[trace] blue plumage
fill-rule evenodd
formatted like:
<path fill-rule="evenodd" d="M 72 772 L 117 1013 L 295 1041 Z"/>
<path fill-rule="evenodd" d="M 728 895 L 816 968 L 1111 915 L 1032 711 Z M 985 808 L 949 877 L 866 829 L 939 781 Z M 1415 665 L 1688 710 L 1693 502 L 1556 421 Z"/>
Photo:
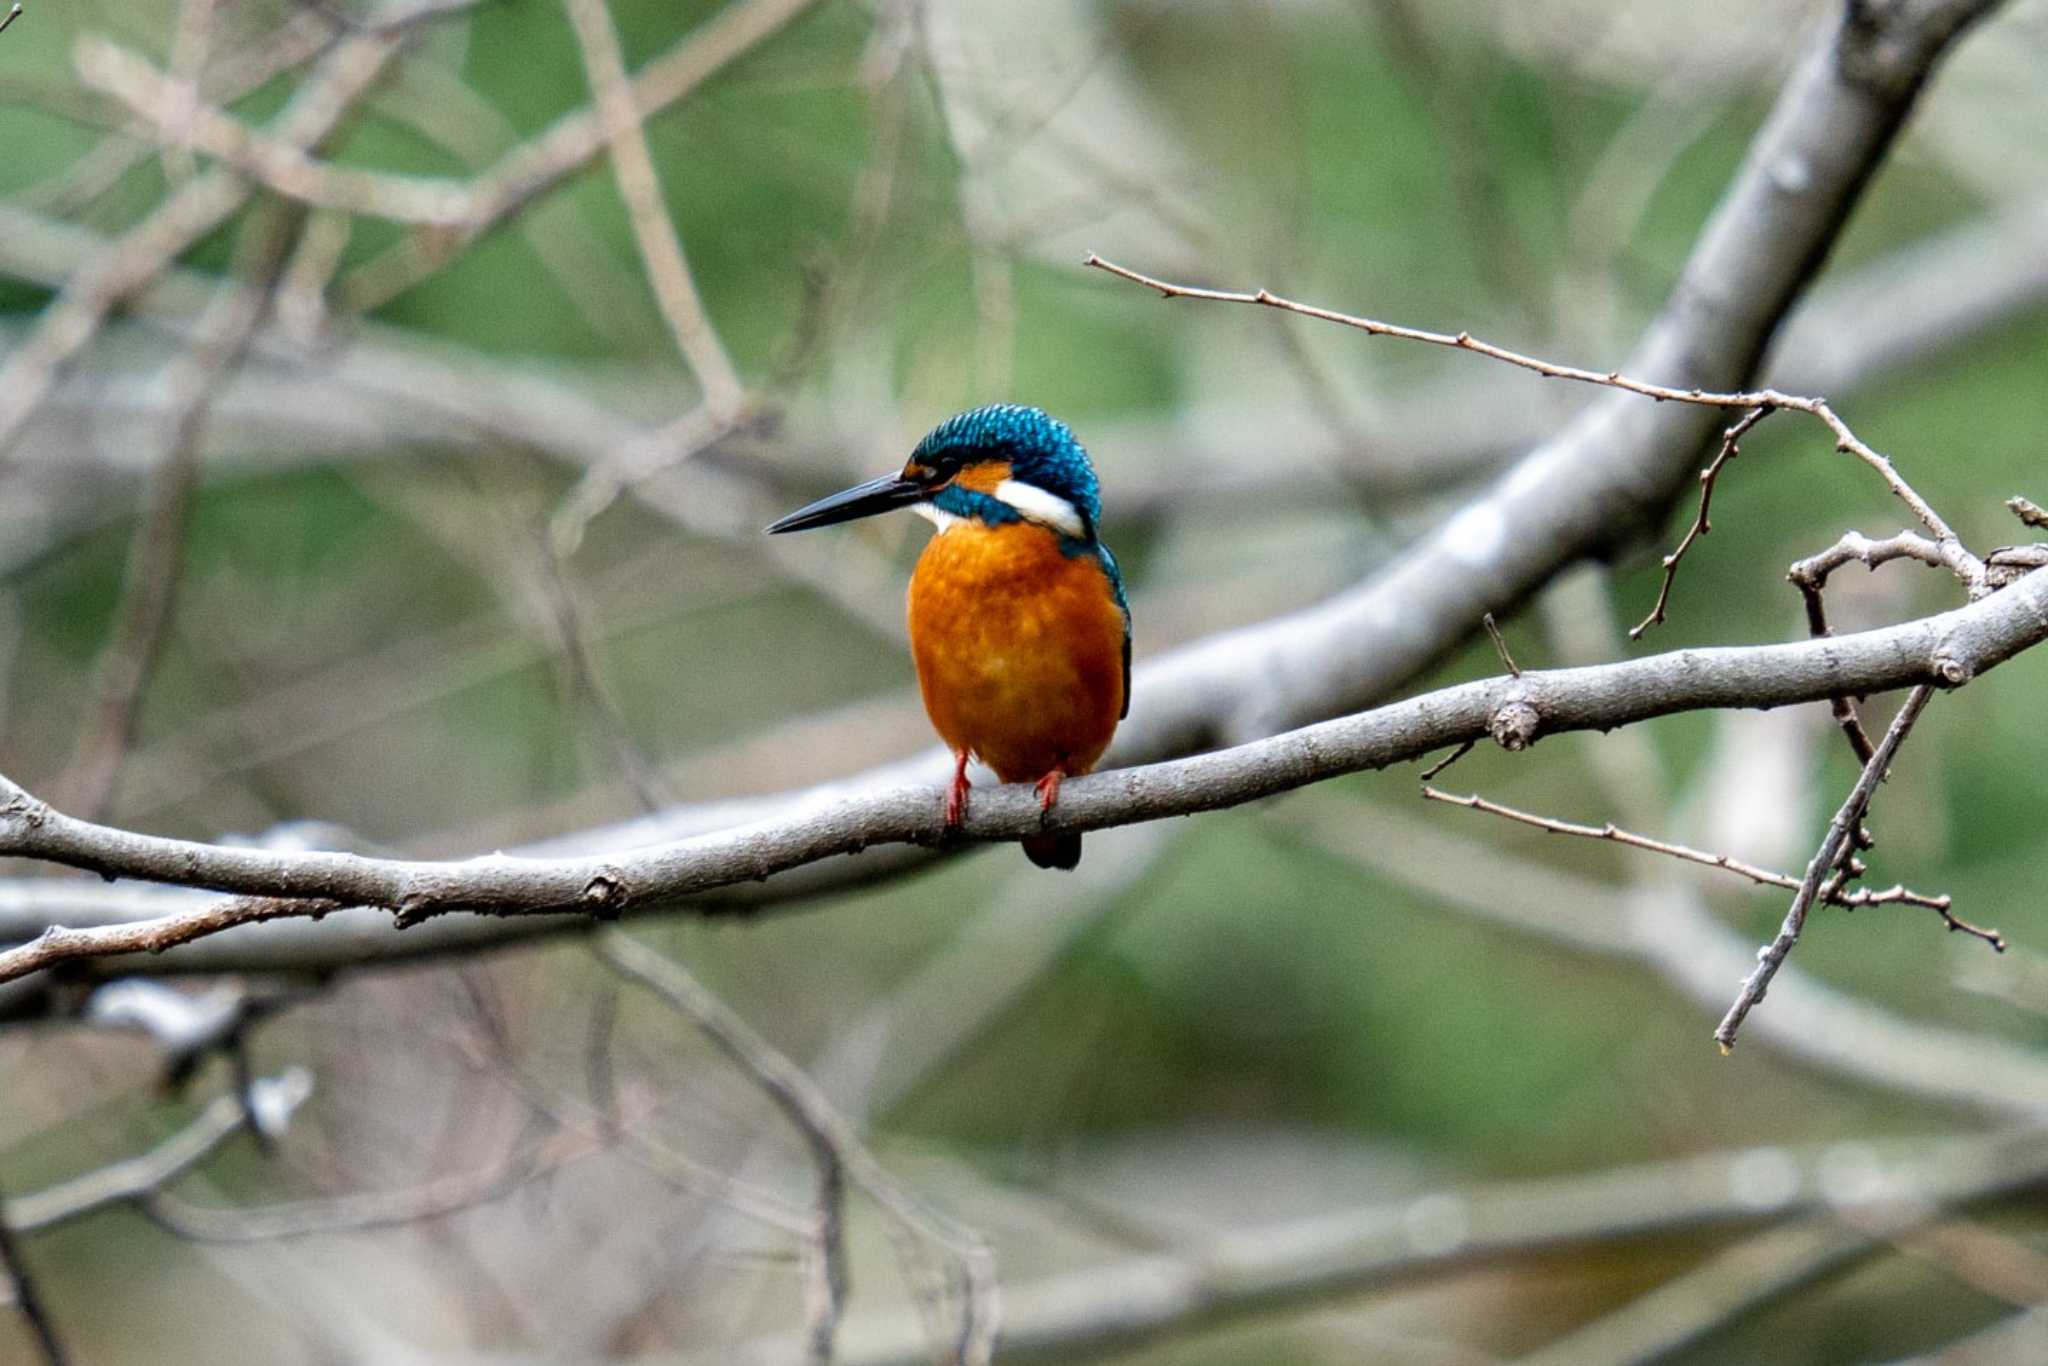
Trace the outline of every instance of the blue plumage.
<path fill-rule="evenodd" d="M 1010 461 L 1013 477 L 1065 498 L 1081 514 L 1091 541 L 1101 513 L 1097 478 L 1085 450 L 1066 425 L 1035 406 L 996 404 L 970 410 L 948 419 L 926 435 L 913 452 L 912 460 L 933 466 L 950 457 L 964 465 L 995 458 Z"/>

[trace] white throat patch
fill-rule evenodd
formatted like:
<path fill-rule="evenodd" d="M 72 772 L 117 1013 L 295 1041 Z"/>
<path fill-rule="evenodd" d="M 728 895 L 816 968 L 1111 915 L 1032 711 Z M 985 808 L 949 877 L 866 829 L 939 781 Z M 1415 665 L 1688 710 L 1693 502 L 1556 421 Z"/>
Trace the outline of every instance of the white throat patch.
<path fill-rule="evenodd" d="M 1070 501 L 1037 486 L 1006 478 L 995 487 L 994 496 L 1016 510 L 1027 520 L 1046 526 L 1068 537 L 1084 538 L 1086 527 L 1076 507 Z"/>
<path fill-rule="evenodd" d="M 941 509 L 927 501 L 921 501 L 912 505 L 913 511 L 933 523 L 939 533 L 943 533 L 960 524 L 964 519 Z"/>

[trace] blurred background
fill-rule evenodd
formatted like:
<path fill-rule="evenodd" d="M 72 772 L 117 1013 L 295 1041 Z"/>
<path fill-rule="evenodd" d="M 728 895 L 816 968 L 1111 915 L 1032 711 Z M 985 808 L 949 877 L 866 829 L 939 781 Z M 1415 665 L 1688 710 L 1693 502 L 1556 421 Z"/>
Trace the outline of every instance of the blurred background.
<path fill-rule="evenodd" d="M 0 37 L 0 769 L 65 809 L 157 833 L 462 855 L 851 776 L 930 747 L 902 635 L 902 586 L 927 529 L 907 516 L 771 543 L 757 528 L 805 499 L 897 466 L 926 428 L 977 402 L 1029 401 L 1062 416 L 1093 452 L 1131 594 L 1138 659 L 1312 602 L 1371 573 L 1588 397 L 1498 365 L 1261 311 L 1158 298 L 1079 264 L 1088 250 L 1163 277 L 1308 300 L 1607 370 L 1657 308 L 1823 4 L 1362 0 L 290 3 L 37 3 Z M 1092 835 L 1078 874 L 1042 874 L 1005 846 L 750 915 L 651 917 L 630 927 L 700 994 L 651 993 L 583 932 L 386 962 L 216 975 L 174 952 L 132 999 L 106 994 L 117 967 L 0 995 L 0 1179 L 36 1293 L 76 1361 L 798 1361 L 821 1294 L 810 1147 L 730 1047 L 779 1050 L 860 1128 L 891 1185 L 851 1172 L 840 1361 L 941 1360 L 974 1307 L 970 1230 L 991 1248 L 1008 1324 L 1053 1359 L 1187 1363 L 2048 1360 L 2048 1143 L 2012 1128 L 2048 1107 L 2047 657 L 2036 651 L 1930 710 L 1877 803 L 1870 884 L 1940 892 L 2014 941 L 2001 957 L 1912 906 L 1821 912 L 1732 1059 L 1709 1036 L 1785 892 L 1419 799 L 1413 770 L 1361 776 L 1223 814 Z M 1979 549 L 2028 538 L 2001 501 L 2048 497 L 2048 2 L 2014 0 L 1959 46 L 1773 352 L 1772 380 L 1829 398 Z M 1524 668 L 1804 634 L 1786 563 L 1901 516 L 1877 480 L 1792 414 L 1747 440 L 1657 632 L 1625 641 L 1657 593 L 1655 552 L 1561 576 L 1505 627 Z M 1438 782 L 1560 819 L 1619 825 L 1797 874 L 1857 768 L 1822 707 L 1781 714 L 1700 715 L 1465 759 Z M 1831 601 L 1837 630 L 1897 621 L 1956 603 L 1954 583 L 1909 566 L 1844 576 Z M 620 65 L 665 80 L 643 136 L 585 115 L 581 158 L 547 161 Z M 322 203 L 308 211 L 221 168 L 223 116 L 266 134 L 249 156 Z M 59 1183 L 174 1144 L 183 1158 L 65 1206 Z M 0 1362 L 39 1359 L 25 1316 L 0 1309 Z M 1499 670 L 1483 637 L 1417 689 Z M 251 1134 L 238 1094 L 276 1112 Z"/>

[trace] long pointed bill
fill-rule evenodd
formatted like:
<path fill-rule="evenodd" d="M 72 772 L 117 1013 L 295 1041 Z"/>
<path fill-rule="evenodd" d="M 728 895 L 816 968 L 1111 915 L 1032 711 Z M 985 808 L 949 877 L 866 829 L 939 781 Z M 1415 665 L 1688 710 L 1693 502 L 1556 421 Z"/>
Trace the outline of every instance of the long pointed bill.
<path fill-rule="evenodd" d="M 927 491 L 917 482 L 891 473 L 819 500 L 776 521 L 766 528 L 768 534 L 777 534 L 825 526 L 852 520 L 907 506 L 924 498 Z"/>

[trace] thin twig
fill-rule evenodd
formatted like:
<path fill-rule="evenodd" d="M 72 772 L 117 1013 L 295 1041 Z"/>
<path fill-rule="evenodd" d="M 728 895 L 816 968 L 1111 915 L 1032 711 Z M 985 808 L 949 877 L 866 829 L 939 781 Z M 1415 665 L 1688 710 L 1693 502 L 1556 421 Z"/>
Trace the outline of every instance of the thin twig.
<path fill-rule="evenodd" d="M 1268 290 L 1235 292 L 1183 286 L 1149 276 L 1089 253 L 1083 264 L 1157 291 L 1164 299 L 1184 298 L 1269 307 L 1327 321 L 1378 336 L 1397 338 L 1473 352 L 1544 376 L 1622 390 L 1656 400 L 1712 407 L 1800 411 L 1816 418 L 1834 434 L 1837 451 L 1853 455 L 1877 472 L 1890 490 L 1910 508 L 1940 546 L 1944 564 L 1963 577 L 1981 577 L 1982 567 L 1931 505 L 1904 481 L 1888 459 L 1858 438 L 1823 398 L 1789 394 L 1773 389 L 1726 392 L 1674 387 L 1635 379 L 1615 371 L 1600 372 L 1550 362 L 1474 338 L 1467 331 L 1450 334 L 1386 323 L 1284 298 Z"/>
<path fill-rule="evenodd" d="M 846 1287 L 841 1213 L 842 1183 L 849 1178 L 897 1224 L 946 1251 L 959 1263 L 967 1284 L 960 1360 L 967 1366 L 984 1366 L 992 1353 L 998 1314 L 992 1256 L 982 1238 L 935 1211 L 888 1173 L 864 1146 L 855 1130 L 804 1072 L 677 963 L 618 930 L 606 930 L 593 941 L 598 955 L 612 968 L 649 989 L 697 1023 L 715 1045 L 750 1075 L 810 1145 L 820 1167 L 819 1251 L 826 1264 L 822 1286 L 826 1307 L 806 1329 L 812 1361 L 829 1361 Z"/>
<path fill-rule="evenodd" d="M 1491 612 L 1482 613 L 1482 625 L 1492 642 L 1505 671 L 1510 677 L 1519 678 L 1522 671 L 1516 663 Z"/>
<path fill-rule="evenodd" d="M 157 1189 L 140 1197 L 143 1211 L 154 1222 L 180 1237 L 202 1242 L 239 1243 L 410 1225 L 493 1203 L 596 1151 L 603 1146 L 595 1135 L 560 1130 L 537 1143 L 489 1166 L 394 1190 L 357 1192 L 339 1197 L 223 1207 L 195 1204 Z"/>
<path fill-rule="evenodd" d="M 1419 781 L 1426 784 L 1471 752 L 1477 744 L 1477 740 L 1469 739 L 1461 744 L 1445 757 L 1425 769 L 1419 776 Z"/>
<path fill-rule="evenodd" d="M 41 1294 L 36 1278 L 29 1270 L 5 1213 L 5 1200 L 0 1198 L 0 1278 L 11 1291 L 15 1304 L 28 1327 L 46 1366 L 67 1366 L 69 1356 Z M 6 22 L 10 23 L 21 12 L 18 4 Z"/>
<path fill-rule="evenodd" d="M 480 177 L 452 185 L 461 201 L 451 220 L 458 231 L 422 230 L 343 277 L 336 290 L 342 309 L 368 311 L 410 289 L 458 255 L 471 241 L 563 182 L 603 152 L 606 142 L 597 111 L 588 108 L 572 112 L 505 154 Z M 631 82 L 635 110 L 642 121 L 688 97 L 706 81 L 817 6 L 820 0 L 742 0 L 722 8 L 636 72 Z M 306 188 L 343 190 L 333 200 L 309 194 L 308 202 L 377 214 L 403 194 L 405 185 L 426 183 L 425 177 L 380 176 L 316 162 L 315 169 L 324 174 Z"/>
<path fill-rule="evenodd" d="M 190 1170 L 243 1128 L 264 1124 L 277 1131 L 312 1092 L 311 1073 L 294 1067 L 277 1076 L 259 1081 L 253 1089 L 254 1106 L 234 1092 L 218 1096 L 185 1126 L 145 1152 L 35 1192 L 11 1198 L 0 1209 L 0 1221 L 16 1232 L 30 1232 L 63 1223 L 109 1205 L 147 1198 Z"/>
<path fill-rule="evenodd" d="M 708 315 L 668 209 L 646 140 L 643 122 L 605 0 L 565 0 L 576 33 L 618 187 L 654 294 L 681 354 L 701 384 L 707 405 L 715 416 L 730 419 L 744 402 L 744 388 L 736 369 Z"/>
<path fill-rule="evenodd" d="M 1877 542 L 1855 532 L 1846 533 L 1833 547 L 1791 565 L 1786 576 L 1801 592 L 1810 636 L 1816 639 L 1832 637 L 1823 595 L 1826 581 L 1834 571 L 1853 561 L 1872 569 L 1896 559 L 1913 559 L 1935 567 L 1945 567 L 1939 547 L 1924 537 L 1903 529 L 1896 536 Z M 1855 699 L 1846 693 L 1829 698 L 1832 714 L 1860 764 L 1868 764 L 1875 749 L 1861 721 Z M 1855 839 L 1859 848 L 1872 847 L 1868 832 L 1859 826 Z"/>
<path fill-rule="evenodd" d="M 1743 1019 L 1764 996 L 1771 981 L 1800 936 L 1809 909 L 1827 880 L 1838 885 L 1845 870 L 1840 866 L 1853 852 L 1852 833 L 1860 824 L 1878 783 L 1883 779 L 1894 754 L 1933 695 L 1932 685 L 1917 686 L 1909 695 L 1828 828 L 1805 873 L 1777 936 L 1759 952 L 1757 968 L 1744 980 L 1736 999 L 1713 1035 L 1724 1053 L 1731 1052 Z M 1992 939 L 1995 948 L 2002 948 L 2002 940 Z"/>
<path fill-rule="evenodd" d="M 1712 530 L 1709 514 L 1711 499 L 1717 479 L 1726 465 L 1739 454 L 1739 440 L 1773 410 L 1767 407 L 1754 408 L 1726 430 L 1717 453 L 1700 474 L 1700 500 L 1694 520 L 1676 548 L 1662 559 L 1662 578 L 1655 603 L 1649 614 L 1628 632 L 1629 640 L 1639 640 L 1649 628 L 1666 620 L 1666 608 L 1680 561 L 1696 541 Z"/>
<path fill-rule="evenodd" d="M 272 200 L 258 207 L 241 237 L 233 279 L 220 286 L 196 329 L 191 345 L 165 369 L 167 445 L 131 543 L 116 611 L 89 690 L 88 722 L 81 730 L 63 786 L 69 807 L 96 819 L 109 805 L 141 704 L 171 622 L 183 573 L 183 544 L 198 480 L 202 432 L 213 397 L 231 374 L 262 320 L 275 275 L 301 214 L 292 206 Z"/>
<path fill-rule="evenodd" d="M 2023 524 L 2038 529 L 2048 530 L 2048 511 L 2023 496 L 2013 496 L 2006 501 L 2006 505 Z"/>
<path fill-rule="evenodd" d="M 117 131 L 111 132 L 60 171 L 20 192 L 15 202 L 22 207 L 70 218 L 82 215 L 156 151 L 163 124 L 152 105 Z M 316 7 L 299 7 L 275 27 L 266 30 L 245 47 L 218 55 L 197 83 L 203 100 L 233 106 L 255 89 L 315 58 L 335 40 L 336 22 Z"/>
<path fill-rule="evenodd" d="M 111 312 L 130 295 L 149 286 L 189 247 L 240 209 L 254 189 L 238 172 L 218 166 L 186 183 L 161 203 L 148 217 L 71 274 L 56 299 L 39 314 L 26 339 L 9 353 L 0 370 L 0 451 L 4 451 L 52 392 L 65 369 L 91 341 Z M 315 144 L 338 124 L 397 48 L 397 36 L 367 32 L 343 38 L 296 91 L 275 124 L 279 141 L 303 147 Z"/>
<path fill-rule="evenodd" d="M 23 6 L 19 3 L 13 3 L 6 17 L 0 20 L 0 32 L 4 32 L 8 28 L 23 14 Z"/>
<path fill-rule="evenodd" d="M 1427 799 L 1502 817 L 1556 834 L 1602 840 L 1733 873 L 1760 885 L 1797 891 L 1802 880 L 1733 858 L 1663 841 L 1618 828 L 1611 823 L 1596 826 L 1559 820 L 1512 808 L 1475 795 L 1460 796 L 1425 786 L 1421 794 Z M 1889 904 L 1902 904 L 1937 910 L 1947 918 L 1953 899 L 1946 895 L 1928 895 L 1897 886 L 1880 891 L 1834 889 L 1827 902 L 1850 909 Z M 2002 949 L 2005 943 L 1996 931 L 1984 931 L 1955 922 L 1950 921 Z"/>

